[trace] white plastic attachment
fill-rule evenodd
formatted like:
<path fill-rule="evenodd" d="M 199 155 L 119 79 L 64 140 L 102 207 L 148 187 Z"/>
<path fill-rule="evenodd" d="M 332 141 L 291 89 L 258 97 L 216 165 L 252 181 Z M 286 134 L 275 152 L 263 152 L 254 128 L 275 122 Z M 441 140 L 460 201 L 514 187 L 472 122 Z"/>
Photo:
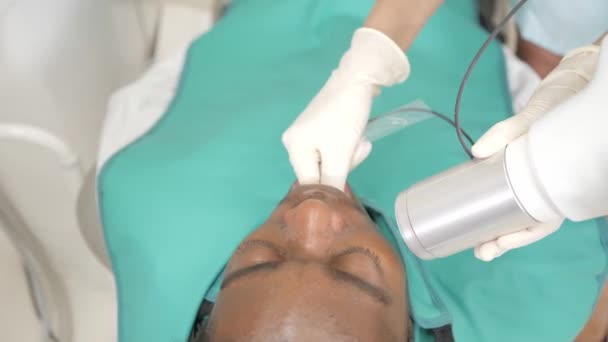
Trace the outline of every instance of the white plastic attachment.
<path fill-rule="evenodd" d="M 409 127 L 426 120 L 433 116 L 429 111 L 429 107 L 421 100 L 416 100 L 408 104 L 386 113 L 375 117 L 368 122 L 364 135 L 371 142 L 376 141 Z"/>

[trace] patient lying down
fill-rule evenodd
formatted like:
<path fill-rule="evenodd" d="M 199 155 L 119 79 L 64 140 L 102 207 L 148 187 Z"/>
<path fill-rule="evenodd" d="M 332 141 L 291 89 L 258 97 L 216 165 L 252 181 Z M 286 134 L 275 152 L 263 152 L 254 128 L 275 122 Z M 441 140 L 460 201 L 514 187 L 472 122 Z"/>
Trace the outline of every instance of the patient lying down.
<path fill-rule="evenodd" d="M 329 187 L 316 186 L 293 186 L 265 223 L 249 235 L 234 252 L 227 266 L 221 290 L 208 320 L 193 341 L 404 341 L 408 340 L 409 325 L 405 270 L 399 255 L 377 229 L 374 223 L 350 190 L 345 193 Z"/>
<path fill-rule="evenodd" d="M 315 185 L 311 186 L 293 186 L 265 223 L 249 235 L 239 246 L 232 256 L 227 266 L 221 290 L 208 319 L 195 329 L 192 341 L 246 341 L 250 342 L 297 341 L 405 341 L 412 340 L 409 316 L 405 269 L 400 255 L 385 238 L 350 189 L 343 193 L 327 186 Z M 608 286 L 603 291 L 593 315 L 577 338 L 576 342 L 587 342 L 605 340 L 608 334 Z M 560 58 L 522 39 L 517 54 L 532 67 L 541 78 L 556 66 Z M 438 341 L 453 341 L 451 336 L 439 337 Z"/>
<path fill-rule="evenodd" d="M 195 328 L 191 342 L 224 341 L 272 342 L 277 341 L 412 341 L 409 316 L 405 269 L 400 255 L 384 237 L 350 188 L 343 192 L 321 185 L 298 186 L 294 185 L 265 222 L 242 241 L 228 262 L 221 290 L 208 318 Z M 592 318 L 576 340 L 580 342 L 597 341 L 606 336 L 607 298 L 603 295 Z M 450 335 L 436 341 L 453 341 Z"/>

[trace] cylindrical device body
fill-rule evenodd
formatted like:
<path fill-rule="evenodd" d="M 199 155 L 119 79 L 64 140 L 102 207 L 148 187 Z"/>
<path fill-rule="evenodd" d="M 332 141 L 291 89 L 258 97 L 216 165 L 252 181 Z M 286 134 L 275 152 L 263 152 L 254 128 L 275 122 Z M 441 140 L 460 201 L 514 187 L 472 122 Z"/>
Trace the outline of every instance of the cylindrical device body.
<path fill-rule="evenodd" d="M 410 250 L 422 259 L 430 259 L 448 256 L 494 239 L 500 236 L 527 228 L 538 223 L 521 205 L 511 186 L 507 170 L 505 154 L 504 150 L 490 158 L 467 162 L 416 184 L 399 195 L 396 202 L 395 212 L 400 232 Z"/>

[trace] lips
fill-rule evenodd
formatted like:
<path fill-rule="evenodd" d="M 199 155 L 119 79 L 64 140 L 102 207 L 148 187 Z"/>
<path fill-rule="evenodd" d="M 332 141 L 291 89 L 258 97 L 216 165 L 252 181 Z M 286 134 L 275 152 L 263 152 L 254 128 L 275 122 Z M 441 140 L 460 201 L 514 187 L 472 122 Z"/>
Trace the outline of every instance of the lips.
<path fill-rule="evenodd" d="M 323 199 L 330 199 L 335 200 L 348 197 L 346 194 L 336 189 L 332 188 L 328 186 L 320 185 L 315 185 L 311 186 L 303 186 L 302 189 L 301 196 L 308 198 Z"/>
<path fill-rule="evenodd" d="M 315 191 L 308 193 L 304 194 L 305 199 L 315 199 L 323 201 L 327 199 L 328 195 L 325 193 L 321 191 Z"/>
<path fill-rule="evenodd" d="M 352 192 L 350 186 L 346 186 L 345 191 L 341 191 L 332 187 L 318 184 L 310 185 L 303 185 L 301 186 L 296 182 L 292 188 L 288 197 L 290 200 L 290 207 L 295 208 L 303 202 L 309 200 L 315 200 L 323 202 L 330 206 L 339 205 L 344 205 L 351 206 L 359 211 L 364 209 Z"/>
<path fill-rule="evenodd" d="M 295 190 L 296 192 L 297 204 L 301 203 L 307 200 L 316 200 L 324 202 L 328 204 L 332 203 L 336 204 L 341 202 L 346 203 L 352 202 L 352 197 L 348 194 L 328 186 L 320 185 L 305 185 L 307 186 L 302 186 Z"/>

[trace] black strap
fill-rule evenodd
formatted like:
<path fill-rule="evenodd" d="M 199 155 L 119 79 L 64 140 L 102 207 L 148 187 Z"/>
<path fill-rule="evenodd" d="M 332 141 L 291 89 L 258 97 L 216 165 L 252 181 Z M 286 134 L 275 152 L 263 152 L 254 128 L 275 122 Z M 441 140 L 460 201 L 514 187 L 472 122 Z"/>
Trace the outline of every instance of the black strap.
<path fill-rule="evenodd" d="M 455 341 L 452 330 L 452 326 L 451 325 L 448 325 L 444 326 L 432 329 L 433 332 L 435 336 L 435 341 L 438 342 L 455 342 Z"/>
<path fill-rule="evenodd" d="M 491 32 L 495 27 L 494 23 L 492 23 L 492 18 L 497 5 L 497 0 L 477 0 L 477 3 L 479 15 L 479 19 L 481 26 L 489 32 Z M 504 35 L 501 31 L 497 37 L 500 42 L 504 42 Z"/>
<path fill-rule="evenodd" d="M 203 301 L 197 313 L 195 321 L 194 321 L 188 341 L 191 342 L 196 341 L 201 333 L 205 327 L 205 321 L 209 316 L 211 312 L 213 307 L 213 303 L 207 300 L 203 300 Z"/>

